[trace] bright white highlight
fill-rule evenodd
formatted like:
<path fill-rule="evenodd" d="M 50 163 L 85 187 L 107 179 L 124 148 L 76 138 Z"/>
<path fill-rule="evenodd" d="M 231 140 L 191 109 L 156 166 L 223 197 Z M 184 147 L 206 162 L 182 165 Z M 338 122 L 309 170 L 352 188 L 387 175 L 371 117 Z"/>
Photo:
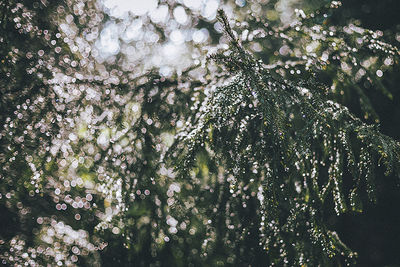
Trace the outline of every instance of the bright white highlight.
<path fill-rule="evenodd" d="M 170 35 L 170 40 L 171 38 L 172 42 L 179 45 L 179 44 L 183 44 L 185 41 L 185 37 L 180 30 L 176 30 L 172 31 Z"/>
<path fill-rule="evenodd" d="M 216 18 L 216 16 L 217 10 L 219 6 L 219 0 L 208 0 L 205 5 L 203 10 L 202 11 L 201 15 L 210 20 L 212 20 Z"/>
<path fill-rule="evenodd" d="M 103 4 L 106 8 L 110 9 L 110 15 L 116 17 L 121 17 L 126 16 L 127 12 L 131 12 L 133 15 L 140 16 L 152 11 L 157 8 L 158 4 L 158 0 L 104 0 Z"/>
<path fill-rule="evenodd" d="M 209 35 L 208 30 L 204 28 L 197 30 L 193 33 L 192 38 L 195 43 L 201 43 L 206 41 Z"/>
<path fill-rule="evenodd" d="M 182 6 L 179 6 L 174 9 L 173 14 L 176 21 L 181 24 L 186 24 L 188 17 L 185 10 Z"/>
<path fill-rule="evenodd" d="M 101 52 L 107 56 L 109 55 L 113 55 L 117 54 L 120 50 L 119 39 L 118 41 L 119 34 L 119 30 L 118 26 L 114 23 L 109 23 L 102 31 L 100 37 L 100 39 L 96 42 L 96 46 Z"/>
<path fill-rule="evenodd" d="M 168 17 L 168 12 L 169 10 L 167 5 L 161 5 L 156 9 L 151 12 L 150 15 L 151 20 L 155 23 L 164 23 Z"/>

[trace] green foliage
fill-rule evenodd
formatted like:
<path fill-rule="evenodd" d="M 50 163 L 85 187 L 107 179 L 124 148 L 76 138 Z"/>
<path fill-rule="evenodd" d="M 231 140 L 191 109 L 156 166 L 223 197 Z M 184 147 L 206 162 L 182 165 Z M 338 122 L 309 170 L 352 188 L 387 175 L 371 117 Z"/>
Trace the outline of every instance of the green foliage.
<path fill-rule="evenodd" d="M 198 27 L 209 28 L 211 44 L 221 43 L 215 47 L 208 47 L 209 57 L 171 75 L 161 75 L 157 69 L 139 75 L 145 64 L 128 65 L 128 59 L 119 54 L 103 60 L 96 59 L 96 37 L 109 17 L 103 14 L 96 1 L 14 1 L 0 1 L 1 16 L 0 33 L 1 78 L 0 123 L 0 259 L 4 265 L 29 265 L 106 266 L 117 264 L 125 266 L 328 266 L 356 265 L 358 253 L 335 221 L 344 217 L 365 215 L 385 192 L 381 189 L 394 176 L 400 176 L 400 143 L 377 124 L 385 121 L 378 103 L 396 103 L 399 92 L 393 90 L 400 52 L 382 32 L 363 29 L 357 22 L 335 23 L 342 11 L 340 2 L 334 1 L 307 15 L 301 10 L 296 10 L 298 17 L 291 25 L 277 25 L 277 11 L 268 9 L 272 3 L 236 1 L 234 12 L 242 22 L 229 20 L 222 10 L 218 14 L 219 25 L 201 18 Z M 172 29 L 145 18 L 146 29 L 154 29 L 161 41 L 167 39 Z M 193 59 L 202 50 L 194 46 Z M 123 19 L 114 19 L 120 26 L 128 21 Z M 179 4 L 170 1 L 171 11 Z M 218 27 L 224 29 L 224 36 L 219 36 Z M 227 0 L 227 8 L 235 5 Z M 263 19 L 263 11 L 269 21 Z"/>
<path fill-rule="evenodd" d="M 270 262 L 279 265 L 336 265 L 342 262 L 351 263 L 356 254 L 342 242 L 336 232 L 330 229 L 322 219 L 331 207 L 338 216 L 349 211 L 362 212 L 362 203 L 360 195 L 364 189 L 370 201 L 375 201 L 375 166 L 383 164 L 386 170 L 384 175 L 400 174 L 400 143 L 380 133 L 377 127 L 368 125 L 356 117 L 344 106 L 332 101 L 320 84 L 299 78 L 295 81 L 278 76 L 280 67 L 269 68 L 245 50 L 230 26 L 227 17 L 220 11 L 220 18 L 231 41 L 228 49 L 210 57 L 227 69 L 233 77 L 224 84 L 211 91 L 201 107 L 199 119 L 182 136 L 185 152 L 179 154 L 178 161 L 182 179 L 186 179 L 187 173 L 195 163 L 197 153 L 204 153 L 204 147 L 216 166 L 224 166 L 225 177 L 224 185 L 230 189 L 222 199 L 230 203 L 238 203 L 231 209 L 237 212 L 238 221 L 232 224 L 232 231 L 238 234 L 224 239 L 233 243 L 239 235 L 241 239 L 254 238 L 248 226 L 240 223 L 249 220 L 247 212 L 252 213 L 252 223 L 258 226 L 259 243 L 267 252 Z M 354 177 L 349 189 L 343 189 L 343 174 L 346 170 Z M 398 51 L 389 45 L 381 43 L 386 48 L 384 56 L 393 55 L 398 60 Z M 298 62 L 298 69 L 307 70 L 311 63 Z M 228 229 L 230 219 L 227 215 L 226 220 Z M 221 217 L 222 211 L 213 209 Z M 338 67 L 339 74 L 346 72 Z M 310 55 L 318 62 L 320 58 Z M 216 201 L 216 208 L 221 204 Z M 354 55 L 353 59 L 360 58 Z"/>

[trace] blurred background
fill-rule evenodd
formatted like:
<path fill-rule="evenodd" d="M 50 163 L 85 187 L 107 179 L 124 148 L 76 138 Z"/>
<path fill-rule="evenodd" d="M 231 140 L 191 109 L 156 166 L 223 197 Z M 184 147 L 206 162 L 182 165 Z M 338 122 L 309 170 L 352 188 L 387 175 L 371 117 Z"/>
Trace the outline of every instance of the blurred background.
<path fill-rule="evenodd" d="M 224 9 L 247 49 L 272 68 L 282 65 L 290 76 L 304 78 L 305 71 L 316 62 L 331 60 L 333 64 L 316 72 L 320 81 L 327 87 L 332 98 L 345 105 L 360 118 L 369 123 L 379 123 L 381 132 L 400 140 L 400 83 L 399 68 L 390 57 L 369 57 L 362 61 L 371 74 L 366 75 L 348 64 L 353 58 L 345 56 L 335 61 L 330 56 L 335 53 L 314 40 L 297 36 L 297 48 L 274 35 L 256 39 L 257 33 L 245 29 L 261 18 L 272 28 L 283 29 L 296 25 L 299 19 L 333 2 L 326 0 L 107 0 L 23 1 L 0 1 L 2 10 L 1 37 L 1 117 L 0 162 L 2 166 L 0 188 L 0 260 L 4 266 L 29 264 L 79 266 L 110 266 L 116 264 L 124 266 L 186 266 L 188 262 L 213 266 L 243 264 L 258 266 L 268 259 L 255 238 L 243 241 L 244 251 L 234 246 L 236 235 L 215 242 L 211 223 L 213 198 L 201 192 L 211 191 L 205 181 L 215 182 L 219 169 L 212 169 L 203 164 L 195 175 L 206 177 L 196 192 L 186 181 L 176 181 L 173 169 L 161 162 L 160 158 L 173 143 L 175 134 L 184 127 L 188 117 L 196 115 L 187 111 L 196 109 L 204 98 L 203 88 L 217 84 L 214 74 L 221 71 L 207 60 L 207 56 L 229 46 L 221 24 L 216 18 L 218 8 Z M 359 266 L 400 266 L 399 244 L 400 240 L 399 185 L 393 177 L 385 177 L 380 169 L 376 173 L 379 199 L 376 205 L 365 205 L 363 214 L 327 215 L 325 219 L 347 245 L 359 253 Z M 400 6 L 397 0 L 346 0 L 339 8 L 316 23 L 335 32 L 335 28 L 353 24 L 350 29 L 369 28 L 384 40 L 398 48 L 400 41 Z M 298 68 L 295 62 L 302 62 L 305 51 L 313 55 L 313 60 Z M 371 102 L 367 108 L 361 100 L 360 92 Z M 380 86 L 372 88 L 367 77 L 371 77 Z M 335 79 L 340 71 L 349 75 L 342 79 Z M 171 206 L 176 209 L 176 218 L 172 217 Z M 359 41 L 349 38 L 354 45 Z M 354 83 L 362 89 L 355 90 Z"/>

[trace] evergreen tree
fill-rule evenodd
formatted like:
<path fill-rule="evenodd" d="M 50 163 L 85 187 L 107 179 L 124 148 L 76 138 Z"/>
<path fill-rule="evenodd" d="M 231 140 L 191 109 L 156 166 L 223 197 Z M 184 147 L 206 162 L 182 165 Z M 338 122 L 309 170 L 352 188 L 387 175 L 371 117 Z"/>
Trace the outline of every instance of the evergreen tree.
<path fill-rule="evenodd" d="M 218 63 L 222 64 L 232 76 L 225 84 L 212 88 L 199 109 L 200 114 L 189 129 L 181 134 L 184 146 L 177 156 L 182 179 L 186 180 L 188 171 L 199 164 L 199 155 L 207 155 L 206 167 L 214 166 L 216 174 L 219 166 L 224 166 L 222 180 L 223 190 L 208 181 L 207 186 L 212 188 L 211 195 L 219 195 L 213 202 L 210 195 L 205 202 L 217 203 L 211 210 L 204 210 L 201 214 L 216 214 L 210 217 L 214 221 L 226 224 L 220 229 L 216 228 L 214 233 L 216 242 L 222 239 L 236 250 L 237 263 L 261 264 L 262 254 L 258 251 L 250 252 L 251 244 L 259 236 L 259 244 L 265 251 L 266 261 L 279 266 L 288 265 L 335 265 L 354 263 L 353 259 L 356 254 L 341 241 L 338 234 L 330 228 L 325 219 L 333 210 L 337 216 L 348 211 L 362 212 L 367 196 L 370 201 L 375 202 L 375 165 L 385 165 L 385 175 L 399 174 L 399 142 L 379 132 L 376 126 L 367 124 L 355 116 L 344 106 L 333 101 L 326 87 L 315 78 L 315 74 L 333 66 L 326 67 L 326 61 L 335 60 L 335 50 L 330 50 L 329 46 L 351 52 L 340 61 L 343 66 L 348 59 L 353 66 L 359 66 L 360 59 L 355 52 L 367 48 L 378 56 L 376 49 L 383 50 L 383 57 L 398 58 L 398 52 L 396 48 L 375 39 L 375 33 L 358 29 L 348 32 L 339 28 L 321 28 L 315 25 L 315 16 L 305 17 L 300 10 L 303 20 L 284 30 L 270 31 L 263 20 L 257 21 L 257 33 L 266 36 L 276 34 L 294 49 L 297 32 L 306 33 L 322 43 L 322 47 L 328 47 L 321 56 L 311 53 L 291 62 L 295 67 L 264 64 L 246 51 L 237 36 L 231 28 L 228 20 L 221 11 L 220 17 L 231 43 L 229 49 L 210 56 Z M 348 39 L 356 39 L 354 35 L 360 34 L 365 39 L 354 48 L 343 40 L 338 44 L 331 43 L 336 34 L 349 34 Z M 356 90 L 360 95 L 366 117 L 373 108 L 361 90 Z M 305 73 L 300 77 L 289 77 L 294 68 L 297 73 Z M 336 68 L 337 75 L 347 75 L 344 68 Z M 193 176 L 193 184 L 202 184 L 200 177 Z M 344 181 L 344 171 L 352 176 L 351 181 Z M 314 28 L 307 28 L 311 20 Z"/>
<path fill-rule="evenodd" d="M 24 1 L 1 1 L 1 61 L 0 210 L 0 258 L 4 265 L 30 265 L 107 266 L 115 264 L 127 266 L 332 266 L 375 264 L 398 264 L 400 260 L 391 250 L 375 259 L 358 250 L 361 241 L 350 240 L 355 226 L 346 229 L 346 222 L 358 223 L 361 227 L 369 227 L 371 217 L 382 214 L 392 220 L 388 225 L 393 227 L 398 219 L 373 210 L 388 206 L 386 201 L 399 199 L 397 179 L 400 175 L 400 145 L 396 126 L 389 128 L 380 103 L 397 111 L 399 93 L 397 89 L 399 52 L 395 32 L 363 29 L 357 21 L 347 20 L 340 2 L 334 1 L 308 12 L 296 8 L 297 20 L 283 27 L 274 22 L 269 3 L 255 1 L 248 10 L 245 2 L 236 1 L 236 20 L 230 20 L 221 9 L 218 13 L 219 28 L 224 30 L 222 36 L 213 30 L 213 23 L 200 17 L 198 26 L 210 29 L 211 43 L 207 60 L 168 75 L 156 69 L 142 75 L 137 73 L 143 66 L 128 67 L 129 58 L 117 54 L 101 62 L 95 59 L 96 38 L 101 30 L 97 25 L 108 20 L 94 1 L 43 1 L 38 2 Z M 167 38 L 169 28 L 156 21 L 148 20 L 147 29 L 158 31 L 160 40 Z M 177 8 L 177 3 L 169 1 L 170 8 Z M 193 47 L 193 53 L 200 53 L 201 49 Z M 397 238 L 385 247 L 393 247 Z M 269 10 L 266 19 L 260 15 Z"/>

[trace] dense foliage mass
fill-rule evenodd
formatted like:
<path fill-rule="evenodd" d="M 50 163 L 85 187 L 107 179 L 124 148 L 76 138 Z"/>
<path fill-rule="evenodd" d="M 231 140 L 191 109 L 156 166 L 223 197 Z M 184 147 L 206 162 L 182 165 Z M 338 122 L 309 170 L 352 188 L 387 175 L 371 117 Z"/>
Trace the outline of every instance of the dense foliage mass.
<path fill-rule="evenodd" d="M 217 13 L 218 1 L 199 1 L 198 5 L 190 1 L 149 1 L 145 9 L 135 8 L 127 12 L 108 1 L 34 1 L 0 1 L 1 16 L 0 33 L 0 111 L 0 261 L 5 266 L 110 266 L 116 264 L 129 266 L 323 266 L 400 264 L 395 248 L 400 236 L 395 202 L 399 200 L 400 152 L 398 125 L 400 94 L 398 88 L 399 38 L 394 25 L 372 30 L 362 28 L 370 23 L 348 2 L 324 1 L 319 7 L 311 1 L 225 1 Z M 286 2 L 292 2 L 295 18 L 277 20 Z M 371 12 L 372 3 L 365 2 L 362 8 Z"/>

